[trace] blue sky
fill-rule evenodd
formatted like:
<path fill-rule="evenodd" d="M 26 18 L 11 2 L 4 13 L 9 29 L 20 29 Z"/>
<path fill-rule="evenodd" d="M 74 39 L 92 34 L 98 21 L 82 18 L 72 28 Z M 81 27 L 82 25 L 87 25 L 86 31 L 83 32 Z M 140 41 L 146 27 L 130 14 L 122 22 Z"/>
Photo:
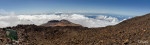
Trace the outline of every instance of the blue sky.
<path fill-rule="evenodd" d="M 0 0 L 0 9 L 8 11 L 12 11 L 18 14 L 34 13 L 52 12 L 74 12 L 72 13 L 76 12 L 89 13 L 106 13 L 113 14 L 128 15 L 143 15 L 149 13 L 150 13 L 150 0 Z"/>

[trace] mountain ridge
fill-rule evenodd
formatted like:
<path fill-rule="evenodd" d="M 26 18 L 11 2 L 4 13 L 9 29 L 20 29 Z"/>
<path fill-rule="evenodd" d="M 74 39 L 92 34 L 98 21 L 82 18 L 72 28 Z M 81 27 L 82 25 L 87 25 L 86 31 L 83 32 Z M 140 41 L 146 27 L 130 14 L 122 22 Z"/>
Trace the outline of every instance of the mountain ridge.
<path fill-rule="evenodd" d="M 58 21 L 60 20 L 52 20 L 47 22 L 47 23 L 40 25 L 41 26 L 49 27 L 62 26 L 81 26 L 81 25 L 73 23 L 67 20 L 63 19 L 63 20 Z"/>

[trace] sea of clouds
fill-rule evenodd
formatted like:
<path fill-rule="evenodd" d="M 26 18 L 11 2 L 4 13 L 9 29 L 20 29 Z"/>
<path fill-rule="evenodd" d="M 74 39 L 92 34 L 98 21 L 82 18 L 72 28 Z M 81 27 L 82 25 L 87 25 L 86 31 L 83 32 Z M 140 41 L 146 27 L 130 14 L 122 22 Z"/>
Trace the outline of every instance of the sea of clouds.
<path fill-rule="evenodd" d="M 87 17 L 84 15 L 75 14 L 69 15 L 58 15 L 53 14 L 49 15 L 12 15 L 0 16 L 0 27 L 17 26 L 15 25 L 22 24 L 32 24 L 39 25 L 47 22 L 51 20 L 60 20 L 65 19 L 74 23 L 79 24 L 86 27 L 105 27 L 105 26 L 118 24 L 120 21 L 118 21 L 118 19 L 114 17 L 109 17 L 102 15 L 97 15 L 97 17 L 95 18 L 91 18 Z"/>
<path fill-rule="evenodd" d="M 117 23 L 122 22 L 117 19 L 117 18 L 109 16 L 108 18 L 108 16 L 100 15 L 96 15 L 96 17 L 95 18 L 91 18 L 87 17 L 88 15 L 73 14 L 65 14 L 57 15 L 53 14 L 45 15 L 16 15 L 12 12 L 11 11 L 8 15 L 8 12 L 6 16 L 6 14 L 1 14 L 0 17 L 0 27 L 3 28 L 4 27 L 15 26 L 19 24 L 31 24 L 40 25 L 44 23 L 46 23 L 51 20 L 60 20 L 65 19 L 76 24 L 79 24 L 85 27 L 93 28 L 94 27 L 106 27 L 104 26 L 119 24 Z"/>

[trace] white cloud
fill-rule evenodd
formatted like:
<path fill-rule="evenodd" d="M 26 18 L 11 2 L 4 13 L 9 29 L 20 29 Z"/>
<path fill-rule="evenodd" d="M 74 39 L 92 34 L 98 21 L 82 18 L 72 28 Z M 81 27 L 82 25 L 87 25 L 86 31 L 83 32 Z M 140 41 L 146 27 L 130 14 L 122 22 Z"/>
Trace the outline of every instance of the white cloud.
<path fill-rule="evenodd" d="M 47 22 L 51 20 L 58 20 L 65 19 L 77 24 L 79 24 L 86 27 L 104 27 L 110 25 L 114 25 L 118 23 L 119 23 L 118 19 L 114 17 L 108 17 L 101 15 L 99 15 L 95 18 L 89 18 L 84 15 L 75 14 L 69 15 L 64 14 L 62 15 L 12 15 L 14 16 L 10 15 L 0 16 L 0 24 L 1 26 L 0 27 L 15 26 L 19 24 L 34 24 L 39 25 Z"/>
<path fill-rule="evenodd" d="M 95 18 L 90 18 L 84 15 L 74 14 L 68 14 L 70 15 L 66 14 L 58 15 L 53 14 L 49 15 L 15 15 L 15 13 L 13 12 L 8 12 L 2 9 L 0 11 L 0 27 L 17 26 L 15 25 L 22 24 L 31 24 L 40 25 L 44 23 L 46 23 L 51 20 L 58 20 L 65 19 L 77 24 L 79 24 L 85 27 L 90 27 L 88 28 L 95 27 L 104 27 L 110 25 L 114 25 L 120 22 L 119 20 L 118 22 L 118 19 L 114 17 L 109 17 L 102 15 L 97 15 L 97 17 Z M 92 16 L 91 14 L 90 16 Z"/>

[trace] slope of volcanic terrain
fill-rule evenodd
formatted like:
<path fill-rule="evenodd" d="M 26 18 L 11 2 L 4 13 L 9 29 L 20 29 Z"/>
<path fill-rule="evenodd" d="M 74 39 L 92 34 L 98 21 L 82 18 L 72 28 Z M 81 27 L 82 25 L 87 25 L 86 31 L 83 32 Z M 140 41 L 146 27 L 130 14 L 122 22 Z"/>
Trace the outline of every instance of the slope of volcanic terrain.
<path fill-rule="evenodd" d="M 148 15 L 140 16 L 130 19 L 126 20 L 116 25 L 112 26 L 103 27 L 99 28 L 88 28 L 80 26 L 60 26 L 50 27 L 31 25 L 20 25 L 13 27 L 9 27 L 5 29 L 13 29 L 17 31 L 18 33 L 19 43 L 17 44 L 32 45 L 150 45 L 150 14 L 146 14 Z M 6 44 L 7 40 L 6 42 L 4 41 L 0 41 L 1 44 Z"/>
<path fill-rule="evenodd" d="M 66 20 L 59 20 L 61 21 L 57 20 L 50 20 L 52 21 L 48 21 L 47 23 L 40 25 L 41 26 L 49 27 L 62 26 L 80 26 L 82 25 L 75 24 Z"/>

